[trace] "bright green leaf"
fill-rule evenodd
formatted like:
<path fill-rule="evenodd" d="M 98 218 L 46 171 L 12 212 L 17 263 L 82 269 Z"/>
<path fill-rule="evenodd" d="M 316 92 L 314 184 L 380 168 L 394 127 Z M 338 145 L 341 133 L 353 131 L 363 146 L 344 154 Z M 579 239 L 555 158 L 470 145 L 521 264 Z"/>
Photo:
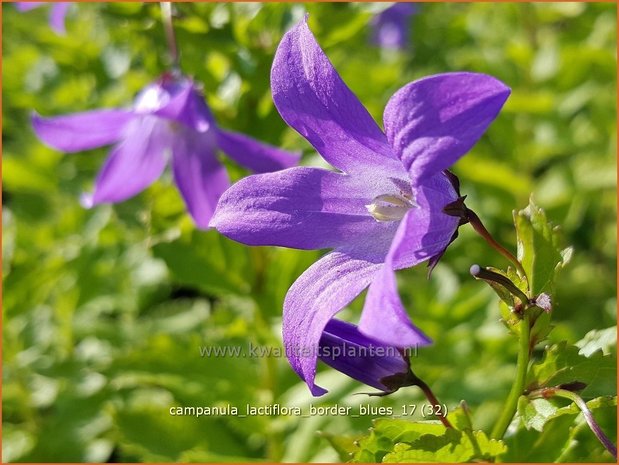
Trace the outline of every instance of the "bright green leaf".
<path fill-rule="evenodd" d="M 596 352 L 589 357 L 579 354 L 579 349 L 574 346 L 570 346 L 565 342 L 547 348 L 543 359 L 531 367 L 527 384 L 530 390 L 545 387 L 552 387 L 575 382 L 585 383 L 586 387 L 580 394 L 584 397 L 589 398 L 612 394 L 616 394 L 616 355 L 603 355 L 601 351 Z"/>
<path fill-rule="evenodd" d="M 534 296 L 552 288 L 555 269 L 564 262 L 559 243 L 559 231 L 553 227 L 546 217 L 545 211 L 534 204 L 531 198 L 529 205 L 524 209 L 514 213 L 514 222 L 517 232 L 517 248 L 518 258 L 521 262 L 527 274 L 530 288 Z"/>

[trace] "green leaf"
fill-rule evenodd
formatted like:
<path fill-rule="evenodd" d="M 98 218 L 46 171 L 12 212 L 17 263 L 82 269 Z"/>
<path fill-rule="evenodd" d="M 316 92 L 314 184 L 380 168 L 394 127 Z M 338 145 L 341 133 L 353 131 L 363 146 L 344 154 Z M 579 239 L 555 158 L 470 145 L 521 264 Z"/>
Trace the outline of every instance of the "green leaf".
<path fill-rule="evenodd" d="M 338 454 L 341 461 L 345 462 L 349 461 L 358 448 L 356 444 L 359 438 L 354 436 L 338 435 L 320 431 L 318 435 L 328 441 L 329 443 Z"/>
<path fill-rule="evenodd" d="M 192 287 L 209 294 L 219 295 L 227 292 L 234 294 L 246 294 L 249 290 L 249 283 L 251 275 L 246 266 L 248 262 L 247 250 L 241 246 L 221 237 L 215 231 L 206 233 L 195 230 L 172 242 L 162 242 L 153 246 L 153 254 L 165 261 L 174 281 L 181 285 Z"/>
<path fill-rule="evenodd" d="M 587 333 L 584 338 L 574 344 L 580 349 L 579 353 L 587 357 L 600 350 L 605 354 L 609 354 L 612 348 L 616 348 L 617 342 L 617 326 L 613 326 L 602 330 L 593 330 Z"/>
<path fill-rule="evenodd" d="M 597 455 L 608 455 L 589 429 L 582 417 L 578 417 L 581 411 L 574 403 L 561 407 L 565 400 L 557 398 L 547 399 L 539 398 L 533 399 L 523 396 L 519 399 L 518 414 L 521 421 L 519 430 L 508 439 L 510 453 L 517 450 L 522 454 L 514 457 L 509 454 L 503 458 L 507 461 L 522 460 L 529 461 L 534 458 L 540 461 L 565 461 L 564 454 L 576 454 L 578 448 L 573 447 L 579 442 L 586 444 L 587 454 L 579 456 L 581 461 L 583 457 L 593 457 L 588 453 L 595 449 Z M 617 396 L 605 396 L 592 399 L 586 403 L 596 419 L 605 419 L 607 413 L 616 414 Z M 614 433 L 607 423 L 614 424 L 612 420 L 601 425 L 612 438 Z M 578 430 L 582 430 L 582 436 L 577 442 L 573 438 Z"/>
<path fill-rule="evenodd" d="M 460 443 L 464 435 L 460 432 L 449 428 L 442 436 L 433 436 L 429 435 L 423 436 L 417 444 L 409 444 L 401 443 L 395 445 L 393 452 L 386 454 L 382 463 L 399 463 L 422 462 L 446 463 L 465 462 L 474 457 L 474 450 L 470 441 L 466 444 Z"/>
<path fill-rule="evenodd" d="M 513 309 L 515 305 L 515 300 L 513 294 L 510 292 L 503 286 L 493 281 L 486 281 L 504 303 L 511 309 Z M 511 280 L 520 288 L 517 283 L 519 281 L 514 281 L 510 275 L 510 269 L 506 272 L 500 269 L 492 267 L 487 267 L 488 270 L 496 273 L 502 275 Z M 526 292 L 526 288 L 522 291 Z"/>
<path fill-rule="evenodd" d="M 460 431 L 473 431 L 472 421 L 470 415 L 469 407 L 465 401 L 461 401 L 459 406 L 448 413 L 447 418 L 451 425 L 456 429 Z"/>
<path fill-rule="evenodd" d="M 548 334 L 549 334 L 553 327 L 550 323 L 551 319 L 551 313 L 544 311 L 539 311 L 538 315 L 536 316 L 532 327 L 531 328 L 531 345 L 533 346 L 544 340 Z"/>
<path fill-rule="evenodd" d="M 505 462 L 565 462 L 612 461 L 612 458 L 589 429 L 578 408 L 572 403 L 563 407 L 544 399 L 531 400 L 521 396 L 518 410 L 519 416 L 523 421 L 519 422 L 516 431 L 505 438 L 508 450 L 501 460 Z M 609 437 L 616 437 L 616 396 L 596 398 L 587 403 L 596 420 Z"/>
<path fill-rule="evenodd" d="M 556 401 L 542 398 L 530 399 L 525 396 L 521 396 L 518 403 L 518 413 L 526 429 L 534 429 L 541 432 L 544 426 L 550 419 L 554 418 L 556 413 L 559 408 Z"/>
<path fill-rule="evenodd" d="M 359 441 L 359 449 L 354 457 L 354 462 L 381 462 L 386 453 L 392 451 L 395 443 L 400 442 L 411 442 L 426 434 L 440 435 L 444 432 L 445 428 L 441 425 L 437 423 L 417 423 L 399 419 L 383 419 L 375 422 L 370 434 Z"/>
<path fill-rule="evenodd" d="M 594 435 L 587 424 L 582 415 L 576 416 L 575 426 L 571 428 L 566 442 L 566 446 L 562 448 L 558 461 L 565 462 L 585 462 L 589 461 L 602 462 L 616 462 L 611 455 L 602 445 Z M 591 410 L 596 422 L 610 439 L 615 443 L 617 436 L 617 401 L 616 396 L 597 398 L 586 403 Z M 567 414 L 576 414 L 580 412 L 574 404 L 559 410 L 558 414 L 565 411 L 563 418 L 574 418 Z"/>
<path fill-rule="evenodd" d="M 505 445 L 501 441 L 490 439 L 481 431 L 474 432 L 470 435 L 454 429 L 446 429 L 442 436 L 424 435 L 418 440 L 411 444 L 401 443 L 395 445 L 393 452 L 386 454 L 383 460 L 384 463 L 407 463 L 412 462 L 457 463 L 466 462 L 472 460 L 488 460 L 496 458 L 506 451 Z"/>
<path fill-rule="evenodd" d="M 547 347 L 543 359 L 530 368 L 527 383 L 529 390 L 545 387 L 552 387 L 578 381 L 586 384 L 586 388 L 582 391 L 581 395 L 586 398 L 592 398 L 616 393 L 616 355 L 605 355 L 600 351 L 594 353 L 589 357 L 580 354 L 578 347 L 568 346 L 566 342 Z"/>
<path fill-rule="evenodd" d="M 465 408 L 460 407 L 449 414 L 449 419 L 455 427 L 449 429 L 440 424 L 431 422 L 411 422 L 399 419 L 385 419 L 376 421 L 374 427 L 369 435 L 358 442 L 359 448 L 353 458 L 353 462 L 375 462 L 394 463 L 417 462 L 465 462 L 473 459 L 482 460 L 491 460 L 506 452 L 506 446 L 500 441 L 490 439 L 481 431 L 473 431 L 469 416 Z"/>
<path fill-rule="evenodd" d="M 514 213 L 514 222 L 517 232 L 517 256 L 526 271 L 531 291 L 534 296 L 548 290 L 552 290 L 553 279 L 556 269 L 565 265 L 570 257 L 569 249 L 563 250 L 559 245 L 561 239 L 559 229 L 555 227 L 548 221 L 544 210 L 535 205 L 531 197 L 528 207 L 524 209 Z"/>
<path fill-rule="evenodd" d="M 115 421 L 120 437 L 121 453 L 126 457 L 142 456 L 147 461 L 177 461 L 191 449 L 195 454 L 211 452 L 215 455 L 241 455 L 248 452 L 244 445 L 235 439 L 234 433 L 221 421 L 216 417 L 171 416 L 168 412 L 169 406 L 149 406 L 140 404 L 126 406 L 115 413 Z"/>

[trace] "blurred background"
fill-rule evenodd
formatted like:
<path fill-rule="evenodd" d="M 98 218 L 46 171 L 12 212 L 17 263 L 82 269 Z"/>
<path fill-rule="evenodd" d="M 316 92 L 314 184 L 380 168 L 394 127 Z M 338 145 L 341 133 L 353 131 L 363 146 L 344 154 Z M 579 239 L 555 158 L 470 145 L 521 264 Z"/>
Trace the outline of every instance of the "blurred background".
<path fill-rule="evenodd" d="M 196 231 L 168 174 L 138 196 L 119 205 L 82 209 L 79 194 L 90 189 L 107 149 L 69 156 L 45 147 L 35 137 L 28 118 L 33 110 L 48 116 L 91 109 L 129 105 L 136 93 L 166 70 L 166 46 L 157 3 L 72 4 L 66 19 L 67 35 L 56 35 L 49 27 L 46 6 L 23 14 L 4 2 L 2 87 L 3 187 L 2 235 L 3 271 L 3 461 L 338 461 L 329 434 L 353 436 L 368 431 L 373 417 L 170 417 L 170 406 L 257 405 L 276 403 L 286 406 L 375 404 L 389 407 L 423 401 L 417 388 L 406 388 L 384 399 L 351 394 L 372 390 L 326 367 L 319 367 L 318 383 L 331 391 L 315 400 L 283 358 L 200 357 L 200 346 L 249 345 L 280 347 L 281 306 L 288 287 L 322 252 L 245 247 L 210 231 Z M 338 71 L 379 123 L 388 98 L 404 84 L 429 74 L 464 70 L 489 73 L 514 89 L 507 105 L 482 139 L 454 168 L 470 205 L 498 240 L 515 251 L 512 211 L 526 207 L 531 194 L 575 249 L 572 261 L 558 279 L 550 341 L 579 341 L 590 331 L 616 325 L 616 5 L 588 3 L 516 4 L 420 4 L 411 18 L 407 49 L 387 50 L 370 44 L 372 18 L 386 4 L 175 4 L 182 69 L 204 85 L 207 100 L 220 125 L 288 149 L 302 150 L 306 166 L 322 163 L 306 141 L 283 123 L 270 99 L 269 74 L 274 52 L 284 32 L 309 11 L 311 28 Z M 497 296 L 467 273 L 472 263 L 505 267 L 507 263 L 466 226 L 427 281 L 425 266 L 399 273 L 400 294 L 415 323 L 436 341 L 411 361 L 415 370 L 450 408 L 464 398 L 471 408 L 476 429 L 491 427 L 513 381 L 517 345 L 500 321 Z M 357 322 L 364 295 L 343 312 L 342 317 Z M 610 436 L 616 438 L 615 416 L 600 419 Z M 226 161 L 234 180 L 248 173 Z M 587 451 L 598 446 L 582 432 Z M 607 345 L 615 346 L 613 328 Z"/>

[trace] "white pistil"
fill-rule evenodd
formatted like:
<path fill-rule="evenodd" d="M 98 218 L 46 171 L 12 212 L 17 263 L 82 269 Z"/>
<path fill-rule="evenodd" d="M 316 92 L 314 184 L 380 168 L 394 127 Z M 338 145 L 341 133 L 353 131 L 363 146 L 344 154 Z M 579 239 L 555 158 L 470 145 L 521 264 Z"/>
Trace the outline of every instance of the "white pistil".
<path fill-rule="evenodd" d="M 376 221 L 386 222 L 387 221 L 400 221 L 410 209 L 417 206 L 410 196 L 402 193 L 399 195 L 385 194 L 377 196 L 370 205 L 365 205 L 368 211 Z"/>

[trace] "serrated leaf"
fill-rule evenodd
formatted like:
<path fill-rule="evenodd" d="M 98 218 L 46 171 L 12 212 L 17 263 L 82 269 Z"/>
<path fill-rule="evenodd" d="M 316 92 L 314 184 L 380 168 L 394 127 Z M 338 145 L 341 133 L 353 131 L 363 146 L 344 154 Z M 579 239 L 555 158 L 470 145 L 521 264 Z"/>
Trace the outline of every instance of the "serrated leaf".
<path fill-rule="evenodd" d="M 508 449 L 506 454 L 500 458 L 506 462 L 568 462 L 592 460 L 595 456 L 597 461 L 610 461 L 611 457 L 590 430 L 576 405 L 572 403 L 564 407 L 559 407 L 560 399 L 556 402 L 545 399 L 529 399 L 523 396 L 519 399 L 518 412 L 520 420 L 517 430 L 505 439 Z M 586 404 L 609 437 L 616 437 L 616 396 L 607 396 L 593 399 Z"/>
<path fill-rule="evenodd" d="M 564 257 L 561 253 L 562 249 L 559 245 L 560 239 L 559 230 L 553 227 L 546 217 L 544 210 L 536 206 L 531 198 L 529 204 L 525 209 L 514 213 L 514 222 L 517 233 L 517 256 L 526 271 L 532 295 L 537 295 L 551 288 L 555 270 L 564 264 Z"/>
<path fill-rule="evenodd" d="M 460 441 L 463 436 L 461 432 L 451 429 L 446 431 L 443 436 L 424 436 L 421 444 L 415 445 L 400 443 L 402 444 L 396 444 L 393 451 L 385 456 L 383 462 L 386 463 L 404 463 L 417 462 L 440 463 L 459 463 L 469 461 L 474 455 L 474 450 L 470 442 L 463 444 Z"/>
<path fill-rule="evenodd" d="M 526 429 L 533 429 L 542 433 L 546 424 L 554 419 L 564 415 L 578 415 L 582 411 L 573 403 L 560 408 L 560 399 L 552 399 L 539 398 L 531 399 L 525 396 L 521 396 L 518 403 L 518 414 L 522 422 Z M 617 396 L 605 396 L 593 399 L 586 403 L 588 407 L 591 411 L 602 408 L 616 407 L 617 403 Z"/>
<path fill-rule="evenodd" d="M 570 430 L 565 445 L 561 450 L 561 455 L 557 458 L 557 462 L 569 463 L 588 462 L 616 462 L 609 452 L 594 435 L 582 415 L 577 415 L 573 426 Z M 616 426 L 617 414 L 616 397 L 610 398 L 601 398 L 598 406 L 591 405 L 598 399 L 595 399 L 587 403 L 597 423 L 612 442 L 616 442 L 617 435 Z M 574 418 L 571 416 L 564 416 L 557 419 L 566 418 Z M 572 407 L 577 410 L 573 403 L 568 409 Z"/>
<path fill-rule="evenodd" d="M 473 434 L 477 443 L 478 449 L 478 454 L 480 454 L 483 460 L 489 460 L 500 456 L 507 451 L 507 447 L 504 442 L 499 440 L 488 438 L 486 434 L 482 431 L 474 431 Z"/>
<path fill-rule="evenodd" d="M 527 383 L 530 390 L 545 387 L 552 387 L 575 382 L 581 382 L 586 384 L 586 388 L 582 391 L 581 396 L 588 398 L 597 397 L 616 393 L 616 355 L 604 355 L 600 350 L 589 357 L 579 354 L 579 349 L 575 346 L 568 346 L 566 342 L 562 343 L 548 347 L 542 360 L 531 367 Z"/>
<path fill-rule="evenodd" d="M 448 412 L 447 418 L 450 423 L 456 430 L 463 431 L 473 431 L 472 421 L 470 415 L 468 406 L 465 401 L 461 401 L 459 407 L 454 409 Z"/>
<path fill-rule="evenodd" d="M 449 416 L 454 421 L 456 426 L 461 427 L 464 431 L 452 428 L 446 428 L 441 424 L 426 422 L 412 422 L 396 419 L 387 419 L 377 421 L 370 435 L 359 441 L 359 451 L 354 455 L 353 462 L 382 462 L 389 463 L 424 462 L 465 462 L 473 459 L 486 460 L 495 458 L 506 451 L 505 445 L 500 441 L 490 439 L 481 431 L 471 431 L 470 422 L 463 409 L 458 409 Z"/>
<path fill-rule="evenodd" d="M 617 326 L 613 326 L 602 330 L 593 330 L 589 332 L 579 341 L 574 344 L 580 349 L 579 353 L 587 357 L 600 350 L 605 354 L 611 353 L 611 349 L 617 345 Z"/>
<path fill-rule="evenodd" d="M 340 459 L 343 462 L 349 461 L 353 455 L 358 449 L 356 443 L 360 437 L 341 435 L 337 435 L 326 432 L 318 432 L 319 436 L 327 440 L 332 447 L 337 452 Z"/>
<path fill-rule="evenodd" d="M 591 411 L 602 408 L 608 408 L 617 406 L 617 396 L 604 396 L 600 397 L 597 397 L 585 403 Z M 569 405 L 558 409 L 557 410 L 554 415 L 556 417 L 567 414 L 577 414 L 582 411 L 573 403 Z"/>
<path fill-rule="evenodd" d="M 530 399 L 525 396 L 520 396 L 518 404 L 518 413 L 526 429 L 534 429 L 541 432 L 544 426 L 555 414 L 559 408 L 555 401 L 542 398 Z"/>
<path fill-rule="evenodd" d="M 445 428 L 441 425 L 437 423 L 423 422 L 425 423 L 414 422 L 398 419 L 382 419 L 376 421 L 369 435 L 363 438 L 359 442 L 359 449 L 356 453 L 353 461 L 358 462 L 381 462 L 385 454 L 393 450 L 394 444 L 400 442 L 411 442 L 426 434 L 440 435 L 444 432 Z"/>
<path fill-rule="evenodd" d="M 443 435 L 439 436 L 425 435 L 411 444 L 405 443 L 396 444 L 393 451 L 385 455 L 383 462 L 388 463 L 428 462 L 433 463 L 459 463 L 474 460 L 488 460 L 493 459 L 507 451 L 505 445 L 500 441 L 490 439 L 481 431 L 476 431 L 469 435 L 454 429 L 446 429 Z"/>

